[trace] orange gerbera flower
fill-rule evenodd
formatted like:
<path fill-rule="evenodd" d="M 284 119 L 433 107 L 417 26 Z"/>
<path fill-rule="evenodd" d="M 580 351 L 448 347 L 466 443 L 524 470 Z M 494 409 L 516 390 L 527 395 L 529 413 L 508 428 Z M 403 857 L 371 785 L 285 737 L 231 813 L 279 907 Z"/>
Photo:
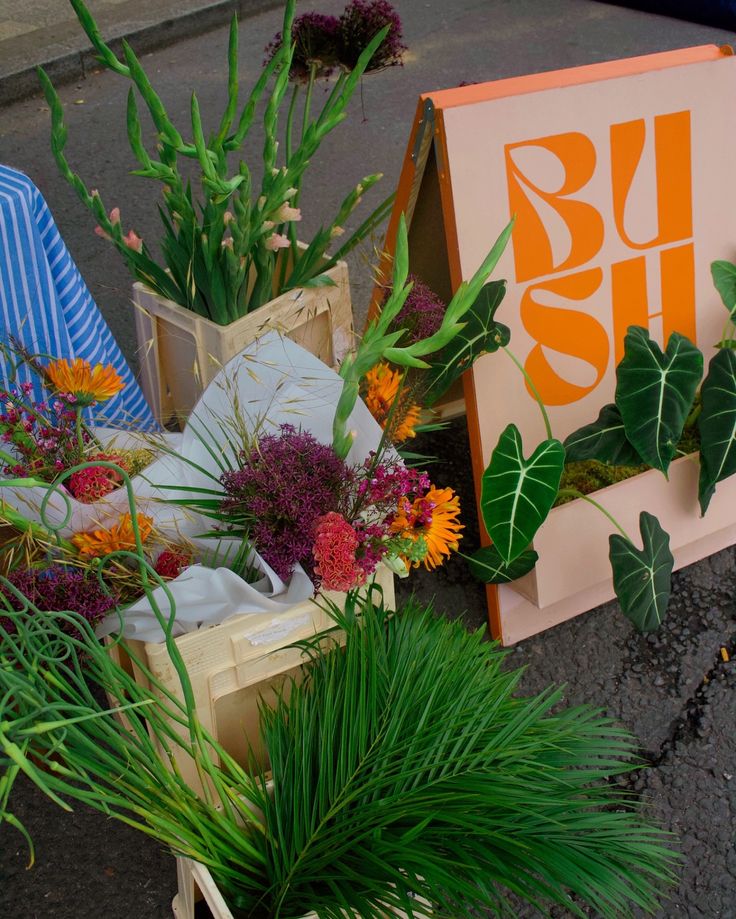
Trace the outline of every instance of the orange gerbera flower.
<path fill-rule="evenodd" d="M 423 560 L 426 569 L 433 569 L 442 564 L 452 551 L 456 551 L 461 537 L 460 530 L 464 528 L 458 519 L 460 511 L 459 498 L 450 487 L 441 489 L 431 486 L 428 492 L 422 497 L 416 498 L 413 502 L 406 498 L 401 500 L 392 525 L 392 531 L 401 537 L 411 539 L 415 542 L 421 538 L 427 544 L 427 553 Z M 412 565 L 417 568 L 421 561 L 415 560 Z"/>
<path fill-rule="evenodd" d="M 110 528 L 75 534 L 71 540 L 81 556 L 87 558 L 98 558 L 119 550 L 135 550 L 136 547 L 131 514 L 127 513 L 120 517 L 119 522 Z M 152 531 L 153 525 L 153 518 L 140 513 L 136 515 L 141 541 L 145 542 Z"/>
<path fill-rule="evenodd" d="M 393 441 L 399 443 L 415 435 L 415 427 L 419 420 L 421 407 L 407 399 L 400 389 L 401 373 L 392 369 L 387 363 L 383 362 L 378 364 L 365 375 L 365 393 L 364 400 L 371 413 L 378 423 L 385 429 L 392 408 L 397 399 L 400 400 L 390 419 L 391 428 L 389 435 Z"/>
<path fill-rule="evenodd" d="M 98 364 L 93 367 L 88 361 L 81 358 L 74 358 L 71 363 L 62 358 L 51 362 L 46 368 L 46 374 L 58 392 L 74 394 L 78 404 L 87 405 L 107 400 L 124 388 L 124 382 L 111 364 L 105 366 Z"/>

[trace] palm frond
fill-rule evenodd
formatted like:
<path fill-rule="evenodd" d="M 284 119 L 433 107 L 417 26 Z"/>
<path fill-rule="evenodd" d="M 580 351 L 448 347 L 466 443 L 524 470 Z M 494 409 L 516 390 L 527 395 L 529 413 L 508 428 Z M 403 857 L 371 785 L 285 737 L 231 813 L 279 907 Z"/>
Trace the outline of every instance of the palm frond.
<path fill-rule="evenodd" d="M 508 893 L 539 906 L 561 904 L 582 917 L 582 902 L 608 917 L 627 915 L 632 904 L 650 912 L 657 907 L 660 888 L 670 880 L 673 855 L 666 847 L 666 834 L 640 820 L 629 797 L 601 781 L 637 766 L 631 760 L 636 745 L 625 731 L 589 708 L 554 711 L 561 692 L 550 690 L 530 699 L 513 695 L 520 674 L 503 669 L 504 654 L 475 634 L 412 603 L 398 616 L 369 601 L 358 618 L 349 600 L 346 613 L 331 611 L 348 636 L 346 646 L 321 654 L 311 642 L 312 659 L 305 681 L 282 696 L 274 709 L 263 708 L 262 727 L 274 777 L 273 792 L 259 799 L 268 833 L 258 838 L 269 878 L 261 891 L 234 891 L 226 878 L 217 878 L 246 917 L 262 906 L 273 916 L 299 916 L 312 909 L 321 917 L 340 916 L 340 908 L 361 917 L 386 916 L 388 907 L 422 916 L 415 894 L 433 904 L 433 916 L 471 917 L 478 908 L 505 913 Z"/>

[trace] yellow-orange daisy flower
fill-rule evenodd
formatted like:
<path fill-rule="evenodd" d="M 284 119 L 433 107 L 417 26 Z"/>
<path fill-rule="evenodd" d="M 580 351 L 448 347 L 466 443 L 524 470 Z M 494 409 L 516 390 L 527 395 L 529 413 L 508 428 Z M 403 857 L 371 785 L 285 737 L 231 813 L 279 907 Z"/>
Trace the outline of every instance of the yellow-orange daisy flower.
<path fill-rule="evenodd" d="M 131 514 L 127 513 L 120 517 L 119 522 L 110 528 L 79 533 L 72 536 L 71 541 L 83 558 L 98 558 L 119 550 L 135 550 L 136 547 Z M 153 518 L 140 513 L 136 515 L 141 541 L 145 542 L 153 529 Z"/>
<path fill-rule="evenodd" d="M 64 358 L 52 361 L 46 368 L 46 374 L 58 392 L 72 394 L 79 404 L 87 405 L 101 401 L 106 401 L 124 388 L 124 382 L 111 364 L 105 366 L 98 364 L 92 367 L 89 361 L 76 357 L 70 363 Z"/>
<path fill-rule="evenodd" d="M 433 569 L 441 565 L 451 552 L 457 550 L 459 541 L 462 537 L 460 530 L 464 528 L 458 519 L 460 511 L 459 498 L 450 487 L 439 489 L 432 485 L 425 495 L 411 501 L 405 497 L 400 502 L 392 524 L 392 531 L 401 537 L 411 539 L 415 542 L 422 537 L 427 546 L 427 553 L 423 560 L 426 569 Z M 421 561 L 415 560 L 412 565 L 417 568 Z"/>
<path fill-rule="evenodd" d="M 384 430 L 392 408 L 397 398 L 403 398 L 400 390 L 401 374 L 393 369 L 384 361 L 373 367 L 364 377 L 364 400 L 371 413 Z M 396 407 L 390 419 L 391 429 L 388 433 L 391 439 L 397 443 L 415 436 L 415 428 L 419 420 L 421 407 L 404 398 Z"/>

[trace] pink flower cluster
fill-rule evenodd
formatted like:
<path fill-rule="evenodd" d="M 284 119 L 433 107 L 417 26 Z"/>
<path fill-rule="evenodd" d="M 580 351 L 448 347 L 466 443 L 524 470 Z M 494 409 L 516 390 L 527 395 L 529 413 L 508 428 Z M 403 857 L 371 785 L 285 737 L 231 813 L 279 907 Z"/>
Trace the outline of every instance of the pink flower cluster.
<path fill-rule="evenodd" d="M 122 481 L 122 477 L 112 469 L 102 466 L 90 466 L 72 473 L 66 484 L 69 490 L 76 500 L 82 503 L 93 503 L 118 488 Z M 102 460 L 114 463 L 125 469 L 125 465 L 121 458 L 116 456 L 103 454 L 97 454 L 89 460 Z"/>
<path fill-rule="evenodd" d="M 78 442 L 75 429 L 76 413 L 70 406 L 71 398 L 55 399 L 51 405 L 44 401 L 36 402 L 25 401 L 32 391 L 32 384 L 21 384 L 20 389 L 0 390 L 0 438 L 2 442 L 11 446 L 18 457 L 18 463 L 5 466 L 3 470 L 6 474 L 19 477 L 32 476 L 52 482 L 60 472 L 80 461 Z M 83 431 L 84 444 L 89 442 L 89 435 Z"/>

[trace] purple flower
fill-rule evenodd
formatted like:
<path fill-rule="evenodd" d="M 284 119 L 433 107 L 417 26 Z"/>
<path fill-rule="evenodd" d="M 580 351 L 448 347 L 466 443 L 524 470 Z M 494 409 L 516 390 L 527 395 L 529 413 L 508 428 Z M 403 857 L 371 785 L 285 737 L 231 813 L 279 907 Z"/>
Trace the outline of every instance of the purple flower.
<path fill-rule="evenodd" d="M 445 314 L 446 305 L 431 289 L 414 275 L 410 275 L 408 280 L 413 282 L 413 287 L 402 308 L 392 323 L 392 330 L 406 329 L 411 342 L 418 342 L 430 337 L 439 329 Z"/>
<path fill-rule="evenodd" d="M 56 563 L 45 569 L 20 568 L 10 572 L 6 579 L 41 612 L 51 612 L 68 611 L 78 613 L 94 627 L 118 604 L 118 596 L 105 593 L 94 575 Z M 21 611 L 24 607 L 12 591 L 0 584 L 0 595 L 4 597 L 11 609 Z M 0 616 L 0 624 L 11 634 L 17 630 L 12 618 Z M 64 630 L 73 634 L 77 631 L 71 623 L 65 623 Z M 0 601 L 0 610 L 4 605 Z"/>
<path fill-rule="evenodd" d="M 314 65 L 316 77 L 328 77 L 332 72 L 338 60 L 338 44 L 339 22 L 335 16 L 321 14 L 314 11 L 295 17 L 292 27 L 292 39 L 294 50 L 289 75 L 291 80 L 297 82 L 307 82 Z M 266 48 L 264 65 L 271 60 L 282 44 L 282 34 L 279 30 Z"/>
<path fill-rule="evenodd" d="M 220 509 L 231 513 L 233 521 L 246 529 L 260 554 L 282 579 L 288 580 L 295 563 L 299 562 L 310 566 L 316 519 L 329 511 L 338 511 L 352 482 L 353 474 L 331 447 L 319 443 L 311 434 L 296 430 L 292 425 L 282 425 L 279 433 L 262 436 L 250 453 L 241 455 L 241 468 L 224 473 L 221 480 L 226 493 Z"/>
<path fill-rule="evenodd" d="M 375 51 L 365 72 L 370 72 L 401 64 L 403 55 L 407 48 L 402 41 L 402 24 L 400 16 L 388 0 L 350 0 L 339 19 L 340 33 L 339 38 L 340 42 L 339 57 L 340 63 L 346 70 L 353 70 L 361 54 L 375 35 L 388 25 L 389 31 L 381 44 Z"/>

